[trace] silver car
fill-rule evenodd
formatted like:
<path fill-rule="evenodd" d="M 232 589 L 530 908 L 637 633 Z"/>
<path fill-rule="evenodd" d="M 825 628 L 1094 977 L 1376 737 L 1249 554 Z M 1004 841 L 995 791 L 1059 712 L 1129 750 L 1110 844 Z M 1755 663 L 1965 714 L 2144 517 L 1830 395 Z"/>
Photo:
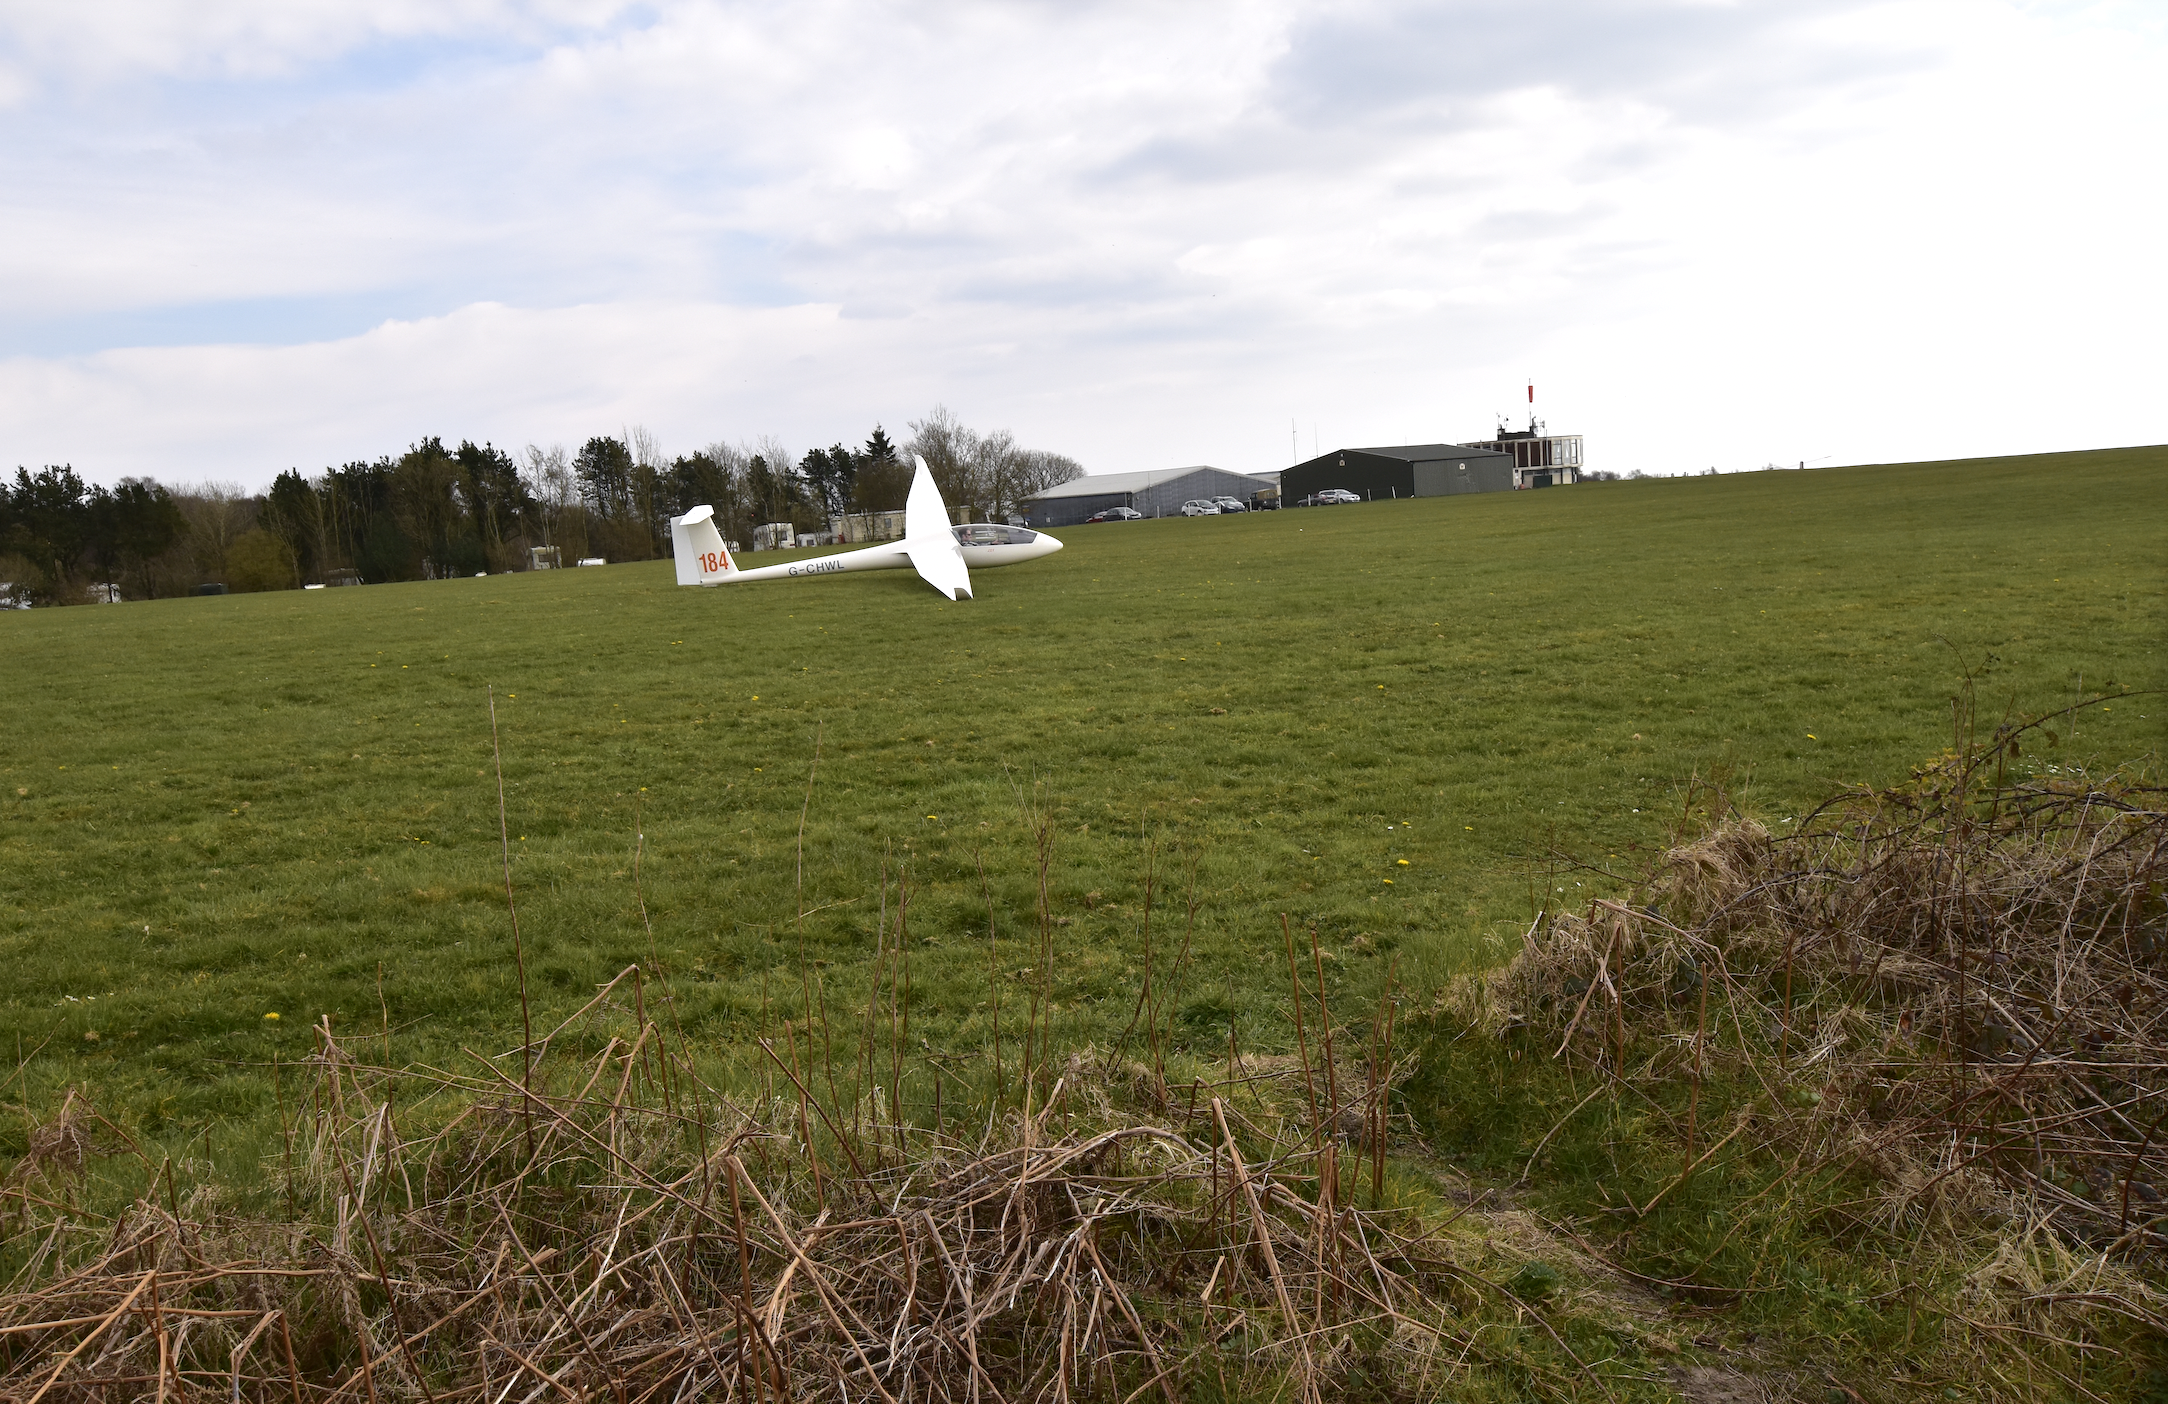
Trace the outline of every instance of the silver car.
<path fill-rule="evenodd" d="M 1220 514 L 1221 508 L 1215 501 L 1208 499 L 1195 499 L 1183 503 L 1180 510 L 1181 516 L 1192 517 Z"/>
<path fill-rule="evenodd" d="M 1223 495 L 1211 499 L 1219 508 L 1222 513 L 1242 513 L 1248 510 L 1247 505 L 1239 499 L 1232 496 Z"/>

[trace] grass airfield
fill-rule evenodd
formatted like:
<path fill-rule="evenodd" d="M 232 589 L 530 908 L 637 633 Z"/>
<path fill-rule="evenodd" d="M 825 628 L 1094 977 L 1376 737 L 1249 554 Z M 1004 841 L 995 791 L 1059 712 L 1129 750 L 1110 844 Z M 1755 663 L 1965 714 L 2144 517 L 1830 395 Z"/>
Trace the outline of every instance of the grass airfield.
<path fill-rule="evenodd" d="M 1417 988 L 1503 957 L 1536 902 L 1579 904 L 1606 880 L 1548 855 L 1630 870 L 1677 822 L 1686 776 L 1724 773 L 1740 803 L 1776 823 L 1842 783 L 1889 779 L 1948 742 L 1950 695 L 1971 668 L 1983 711 L 2050 709 L 2085 691 L 2162 686 L 2168 520 L 2158 509 L 2168 448 L 1580 486 L 1567 490 L 1072 528 L 1054 558 L 977 576 L 978 600 L 944 603 L 906 571 L 703 591 L 676 589 L 667 561 L 533 575 L 1 614 L 0 1033 L 20 1049 L 24 1099 L 86 1083 L 108 1110 L 169 1139 L 265 1116 L 272 1060 L 306 1056 L 311 1021 L 387 1034 L 395 1060 L 448 1064 L 515 1045 L 520 1016 L 504 900 L 487 692 L 495 687 L 514 875 L 539 1029 L 625 965 L 659 956 L 688 1033 L 727 1050 L 784 1016 L 812 963 L 831 1011 L 863 1001 L 886 872 L 908 874 L 912 1038 L 963 1055 L 985 1046 L 997 994 L 1014 1030 L 1036 957 L 1034 807 L 1049 819 L 1057 1039 L 1111 1043 L 1129 1020 L 1149 944 L 1162 978 L 1190 930 L 1178 1027 L 1202 1049 L 1288 1043 L 1278 914 L 1318 927 L 1336 993 L 1359 1002 L 1392 964 Z M 2041 764 L 2112 764 L 2159 748 L 2163 698 L 2136 698 L 2093 715 Z"/>

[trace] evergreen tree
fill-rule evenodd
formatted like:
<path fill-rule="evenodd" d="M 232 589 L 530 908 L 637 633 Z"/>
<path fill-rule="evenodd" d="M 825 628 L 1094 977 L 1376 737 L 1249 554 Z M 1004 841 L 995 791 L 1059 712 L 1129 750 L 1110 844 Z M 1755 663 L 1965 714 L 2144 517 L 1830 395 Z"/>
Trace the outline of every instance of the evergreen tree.
<path fill-rule="evenodd" d="M 460 495 L 462 480 L 461 466 L 436 435 L 414 444 L 397 462 L 392 471 L 391 510 L 401 529 L 421 552 L 418 574 L 427 579 L 469 574 L 482 567 L 484 559 Z"/>
<path fill-rule="evenodd" d="M 141 598 L 153 597 L 157 593 L 156 576 L 146 567 L 176 544 L 185 533 L 186 523 L 178 503 L 166 488 L 148 479 L 126 478 L 112 490 L 93 489 L 94 543 L 92 549 L 104 579 L 117 582 L 128 576 L 129 592 Z"/>
<path fill-rule="evenodd" d="M 728 467 L 709 451 L 703 450 L 674 459 L 668 473 L 664 493 L 674 515 L 681 515 L 700 505 L 712 506 L 718 517 L 726 517 L 733 503 L 735 488 Z"/>
<path fill-rule="evenodd" d="M 637 462 L 627 444 L 614 438 L 599 436 L 589 439 L 574 460 L 573 470 L 581 500 L 588 513 L 587 531 L 590 545 L 611 560 L 646 559 L 657 554 L 658 500 L 662 489 L 653 466 Z"/>
<path fill-rule="evenodd" d="M 352 568 L 367 583 L 412 578 L 411 563 L 419 560 L 420 553 L 402 531 L 391 513 L 391 484 L 395 463 L 386 456 L 373 463 L 354 461 L 324 474 L 325 509 L 332 549 L 326 558 L 325 569 Z"/>
<path fill-rule="evenodd" d="M 827 515 L 835 515 L 848 510 L 858 466 L 857 458 L 850 450 L 839 443 L 828 449 L 814 449 L 801 462 L 800 469 L 816 505 Z"/>
<path fill-rule="evenodd" d="M 79 595 L 76 568 L 92 535 L 92 493 L 70 465 L 47 466 L 34 475 L 19 466 L 13 484 L 1 490 L 6 498 L 4 539 L 0 539 L 0 549 L 21 556 L 37 574 L 35 579 L 14 583 L 37 599 L 54 602 L 72 602 Z"/>
<path fill-rule="evenodd" d="M 321 577 L 324 567 L 324 509 L 317 490 L 296 469 L 282 471 L 273 484 L 259 513 L 259 524 L 283 544 L 304 581 Z"/>
<path fill-rule="evenodd" d="M 461 472 L 461 488 L 474 532 L 487 559 L 487 567 L 494 570 L 510 568 L 507 541 L 520 535 L 535 506 L 512 457 L 489 444 L 479 447 L 463 440 L 455 457 Z"/>
<path fill-rule="evenodd" d="M 574 460 L 574 472 L 582 502 L 592 513 L 606 521 L 619 521 L 631 515 L 634 506 L 633 459 L 626 445 L 614 438 L 596 436 L 587 441 Z"/>
<path fill-rule="evenodd" d="M 761 524 L 778 520 L 784 515 L 786 494 L 778 475 L 771 467 L 765 455 L 756 454 L 749 460 L 747 468 L 747 492 Z"/>
<path fill-rule="evenodd" d="M 849 498 L 850 509 L 859 512 L 901 511 L 906 504 L 911 476 L 883 428 L 878 425 L 858 455 Z"/>

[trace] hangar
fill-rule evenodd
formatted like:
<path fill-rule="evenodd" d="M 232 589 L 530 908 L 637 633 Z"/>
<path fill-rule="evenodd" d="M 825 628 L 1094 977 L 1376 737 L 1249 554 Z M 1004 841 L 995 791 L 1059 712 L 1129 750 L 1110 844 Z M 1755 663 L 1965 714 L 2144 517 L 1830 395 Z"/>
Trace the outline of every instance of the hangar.
<path fill-rule="evenodd" d="M 1327 489 L 1345 489 L 1367 499 L 1422 497 L 1509 490 L 1517 486 L 1514 460 L 1506 452 L 1453 443 L 1341 449 L 1327 453 L 1284 470 L 1280 475 L 1283 501 L 1290 504 Z"/>
<path fill-rule="evenodd" d="M 1271 479 L 1202 465 L 1168 469 L 1093 475 L 1056 485 L 1024 500 L 1025 525 L 1037 529 L 1080 524 L 1093 514 L 1110 507 L 1129 507 L 1148 517 L 1177 516 L 1184 501 L 1230 495 L 1248 503 L 1256 493 L 1273 487 Z"/>

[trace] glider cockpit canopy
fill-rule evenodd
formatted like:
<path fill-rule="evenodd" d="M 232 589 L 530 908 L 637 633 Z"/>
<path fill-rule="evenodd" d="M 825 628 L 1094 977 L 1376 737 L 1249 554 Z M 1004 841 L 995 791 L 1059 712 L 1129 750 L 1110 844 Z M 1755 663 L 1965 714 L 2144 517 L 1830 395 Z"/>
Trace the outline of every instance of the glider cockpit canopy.
<path fill-rule="evenodd" d="M 1039 534 L 1026 528 L 989 523 L 975 523 L 952 528 L 959 545 L 966 547 L 1023 546 L 1033 545 L 1038 539 Z"/>

